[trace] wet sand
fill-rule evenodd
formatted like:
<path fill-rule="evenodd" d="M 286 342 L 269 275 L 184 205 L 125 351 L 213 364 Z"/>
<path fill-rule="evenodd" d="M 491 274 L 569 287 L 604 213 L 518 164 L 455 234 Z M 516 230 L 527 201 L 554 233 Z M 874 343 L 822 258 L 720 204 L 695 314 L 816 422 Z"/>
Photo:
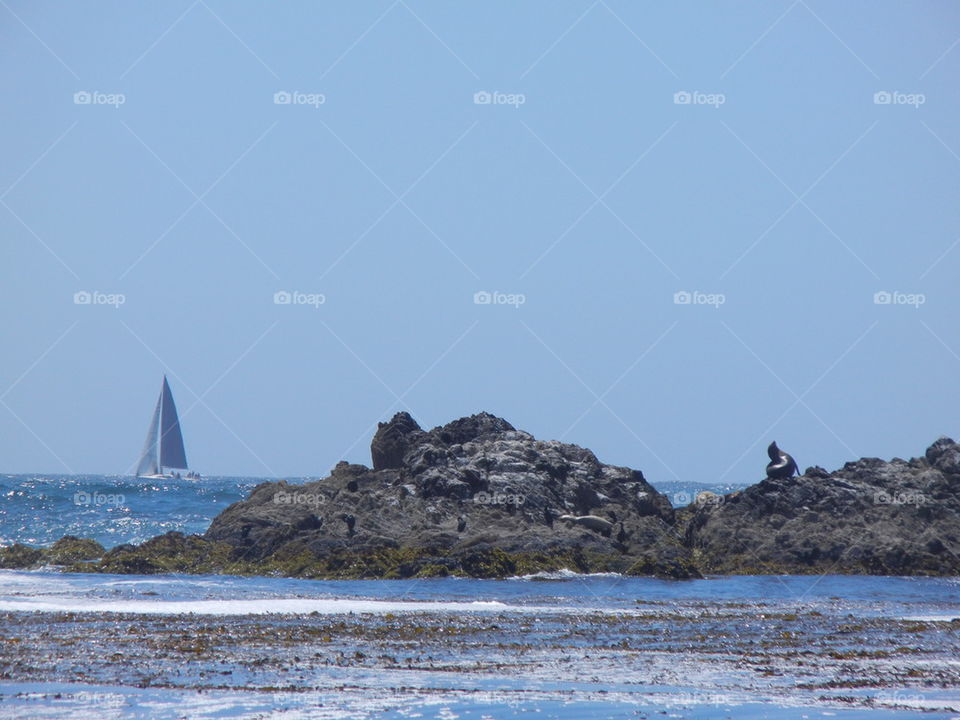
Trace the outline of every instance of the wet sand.
<path fill-rule="evenodd" d="M 42 696 L 51 694 L 46 684 L 84 683 L 95 697 L 98 687 L 277 697 L 288 694 L 334 693 L 345 710 L 347 697 L 391 705 L 434 695 L 507 707 L 539 696 L 549 702 L 623 702 L 641 709 L 651 702 L 668 707 L 705 710 L 740 706 L 744 713 L 752 702 L 782 707 L 813 706 L 856 709 L 905 708 L 960 712 L 960 621 L 944 618 L 919 620 L 785 612 L 753 603 L 687 603 L 681 611 L 651 602 L 629 611 L 539 612 L 428 612 L 328 615 L 159 616 L 146 614 L 2 612 L 0 625 L 0 704 L 29 705 L 18 685 L 26 683 Z M 84 693 L 74 685 L 60 692 Z"/>

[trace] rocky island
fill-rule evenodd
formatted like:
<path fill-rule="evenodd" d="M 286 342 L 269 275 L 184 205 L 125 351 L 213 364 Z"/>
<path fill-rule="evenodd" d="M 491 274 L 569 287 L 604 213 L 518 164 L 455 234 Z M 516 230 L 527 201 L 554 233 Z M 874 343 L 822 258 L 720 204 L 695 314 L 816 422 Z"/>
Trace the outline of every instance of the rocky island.
<path fill-rule="evenodd" d="M 941 437 L 920 459 L 861 459 L 831 473 L 815 466 L 796 477 L 772 478 L 725 496 L 702 492 L 690 506 L 677 509 L 638 470 L 602 464 L 590 450 L 556 441 L 541 441 L 489 413 L 478 413 L 425 432 L 408 413 L 399 413 L 378 428 L 371 445 L 372 467 L 340 462 L 327 477 L 301 485 L 267 481 L 217 516 L 203 536 L 171 532 L 138 545 L 121 545 L 107 551 L 92 541 L 66 537 L 47 550 L 17 545 L 0 550 L 0 568 L 59 564 L 72 571 L 149 574 L 171 572 L 196 573 L 272 574 L 312 578 L 396 578 L 445 576 L 504 577 L 563 569 L 685 579 L 711 574 L 832 573 L 904 575 L 960 575 L 960 445 Z"/>
<path fill-rule="evenodd" d="M 813 466 L 796 478 L 771 478 L 726 496 L 703 497 L 680 513 L 686 547 L 690 548 L 702 573 L 788 574 L 960 575 L 960 446 L 948 438 L 940 438 L 926 450 L 924 457 L 908 460 L 863 458 L 832 472 Z"/>

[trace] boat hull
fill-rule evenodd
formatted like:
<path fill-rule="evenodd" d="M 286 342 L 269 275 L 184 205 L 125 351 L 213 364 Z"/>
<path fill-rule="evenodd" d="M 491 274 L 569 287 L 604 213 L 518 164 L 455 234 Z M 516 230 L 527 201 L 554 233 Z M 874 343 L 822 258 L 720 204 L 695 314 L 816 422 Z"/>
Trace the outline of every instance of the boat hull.
<path fill-rule="evenodd" d="M 201 476 L 192 474 L 183 475 L 165 474 L 148 474 L 146 475 L 141 475 L 135 476 L 140 479 L 161 480 L 173 480 L 177 479 L 186 480 L 199 480 Z"/>

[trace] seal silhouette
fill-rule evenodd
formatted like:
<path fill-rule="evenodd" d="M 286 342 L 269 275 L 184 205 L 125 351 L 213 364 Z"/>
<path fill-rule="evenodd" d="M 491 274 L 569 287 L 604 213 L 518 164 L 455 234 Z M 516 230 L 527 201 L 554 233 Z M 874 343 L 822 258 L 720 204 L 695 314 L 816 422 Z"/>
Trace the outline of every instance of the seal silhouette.
<path fill-rule="evenodd" d="M 775 441 L 768 446 L 768 455 L 771 461 L 766 467 L 766 473 L 768 478 L 778 479 L 789 478 L 795 474 L 799 474 L 796 462 L 789 454 L 779 449 Z"/>
<path fill-rule="evenodd" d="M 591 515 L 581 516 L 567 515 L 559 516 L 559 520 L 564 521 L 570 526 L 577 525 L 584 527 L 599 533 L 606 537 L 610 537 L 611 532 L 614 526 L 610 521 L 600 517 Z"/>

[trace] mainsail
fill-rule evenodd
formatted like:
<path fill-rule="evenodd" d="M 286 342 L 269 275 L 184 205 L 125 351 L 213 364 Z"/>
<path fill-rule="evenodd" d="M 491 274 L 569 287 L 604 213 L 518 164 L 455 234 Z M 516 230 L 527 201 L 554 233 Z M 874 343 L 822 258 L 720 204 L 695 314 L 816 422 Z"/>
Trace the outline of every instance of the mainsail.
<path fill-rule="evenodd" d="M 182 469 L 187 469 L 187 463 L 181 430 L 174 400 L 167 380 L 164 376 L 160 395 L 151 418 L 146 440 L 137 469 L 137 476 L 159 475 L 164 467 Z"/>

